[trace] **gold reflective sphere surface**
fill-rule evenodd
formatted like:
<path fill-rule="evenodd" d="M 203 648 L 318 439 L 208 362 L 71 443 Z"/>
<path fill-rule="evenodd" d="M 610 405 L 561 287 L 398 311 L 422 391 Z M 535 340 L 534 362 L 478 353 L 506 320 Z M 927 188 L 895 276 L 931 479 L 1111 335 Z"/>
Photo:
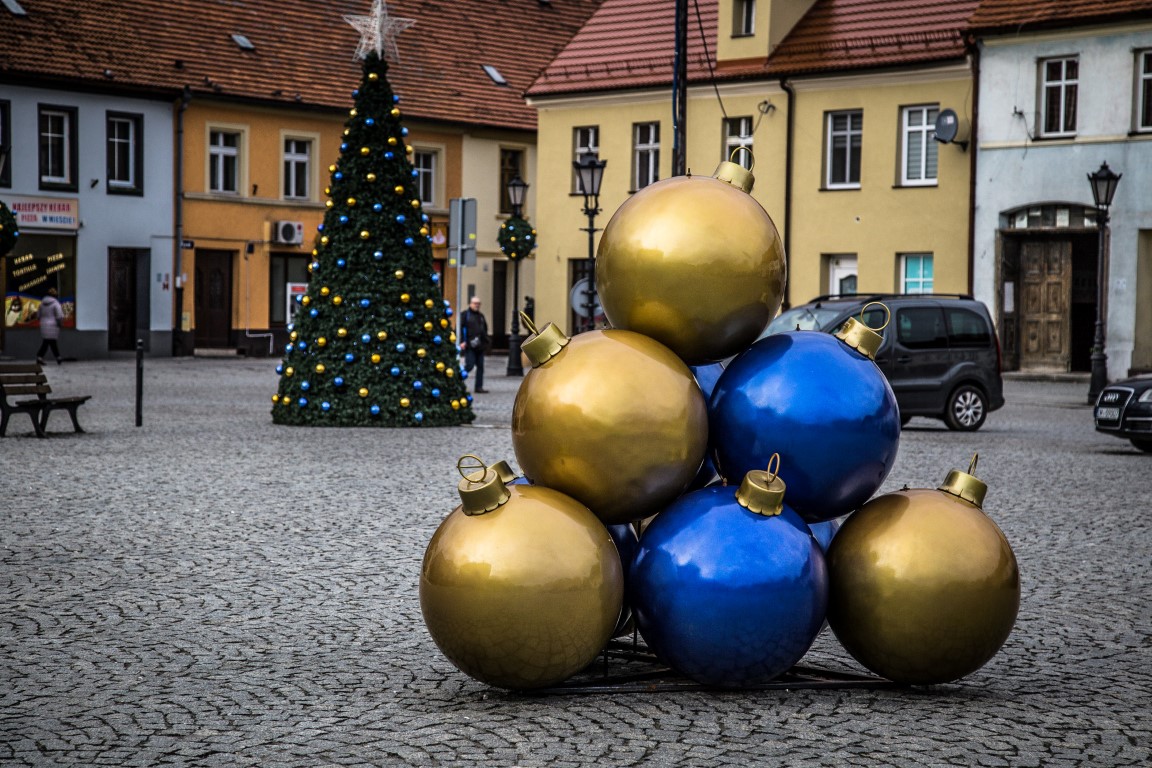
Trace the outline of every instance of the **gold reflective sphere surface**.
<path fill-rule="evenodd" d="M 715 178 L 679 176 L 656 183 L 635 194 L 616 211 L 604 231 L 596 258 L 596 287 L 606 315 L 614 328 L 637 331 L 665 344 L 691 365 L 724 359 L 741 351 L 753 342 L 779 309 L 787 276 L 783 245 L 771 218 L 749 193 Z"/>
<path fill-rule="evenodd" d="M 863 665 L 877 674 L 900 683 L 925 685 L 954 681 L 980 668 L 999 650 L 1011 632 L 1020 602 L 1019 572 L 1014 553 L 999 527 L 977 507 L 941 491 L 920 489 L 878 496 L 849 517 L 833 538 L 827 557 L 829 584 L 828 622 L 843 646 Z"/>
<path fill-rule="evenodd" d="M 442 522 L 426 549 L 420 580 L 420 602 L 426 626 L 440 650 L 459 670 L 484 683 L 511 689 L 537 688 L 563 681 L 592 662 L 609 639 L 619 617 L 623 598 L 623 576 L 619 556 L 607 530 L 582 504 L 554 490 L 526 485 L 509 485 L 510 499 L 494 511 L 468 517 L 459 507 Z"/>
<path fill-rule="evenodd" d="M 517 393 L 512 416 L 512 439 L 516 457 L 526 477 L 536 483 L 566 493 L 589 507 L 605 524 L 620 524 L 655 514 L 682 493 L 695 476 L 705 455 L 708 434 L 706 402 L 690 370 L 671 350 L 646 336 L 621 329 L 579 333 L 557 355 L 527 373 Z"/>

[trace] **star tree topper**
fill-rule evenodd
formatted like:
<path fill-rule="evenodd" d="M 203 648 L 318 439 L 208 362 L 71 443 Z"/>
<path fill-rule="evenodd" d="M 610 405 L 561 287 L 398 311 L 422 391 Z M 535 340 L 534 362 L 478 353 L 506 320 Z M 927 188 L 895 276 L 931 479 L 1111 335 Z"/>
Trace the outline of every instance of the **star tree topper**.
<path fill-rule="evenodd" d="M 344 19 L 361 33 L 361 37 L 355 58 L 364 59 L 370 51 L 375 51 L 378 56 L 395 62 L 399 62 L 399 54 L 395 39 L 399 34 L 415 24 L 415 20 L 389 16 L 384 0 L 373 0 L 371 16 L 344 15 Z"/>

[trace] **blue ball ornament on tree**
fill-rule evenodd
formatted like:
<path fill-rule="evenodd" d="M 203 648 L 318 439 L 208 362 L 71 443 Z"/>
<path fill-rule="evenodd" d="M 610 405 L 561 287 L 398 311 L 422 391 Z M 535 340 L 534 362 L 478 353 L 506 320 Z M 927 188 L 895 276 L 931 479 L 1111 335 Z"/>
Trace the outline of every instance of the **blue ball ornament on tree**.
<path fill-rule="evenodd" d="M 710 443 L 719 474 L 731 482 L 752 469 L 765 466 L 773 452 L 782 456 L 782 477 L 789 487 L 789 504 L 809 523 L 844 516 L 867 501 L 883 483 L 895 463 L 901 429 L 899 410 L 890 385 L 872 359 L 883 337 L 852 317 L 835 336 L 817 331 L 796 331 L 772 335 L 758 341 L 731 362 L 718 380 L 709 405 Z"/>
<path fill-rule="evenodd" d="M 729 486 L 713 486 L 685 494 L 657 516 L 642 535 L 629 574 L 628 597 L 639 631 L 653 652 L 672 668 L 702 684 L 732 688 L 762 685 L 780 676 L 804 656 L 822 627 L 828 602 L 828 575 L 822 551 L 801 518 L 784 503 L 785 485 L 776 474 L 756 469 L 746 475 L 739 489 Z"/>

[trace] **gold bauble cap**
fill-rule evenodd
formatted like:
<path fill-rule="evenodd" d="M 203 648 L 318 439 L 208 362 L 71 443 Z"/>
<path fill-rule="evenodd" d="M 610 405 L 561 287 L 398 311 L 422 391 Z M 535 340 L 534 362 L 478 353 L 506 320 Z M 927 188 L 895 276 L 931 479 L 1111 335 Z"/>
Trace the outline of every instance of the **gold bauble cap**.
<path fill-rule="evenodd" d="M 557 327 L 550 321 L 543 329 L 537 330 L 534 326 L 528 325 L 532 333 L 522 342 L 521 349 L 528 358 L 533 368 L 539 367 L 554 357 L 569 343 L 570 339 Z"/>
<path fill-rule="evenodd" d="M 979 454 L 974 454 L 967 473 L 957 470 L 951 470 L 938 490 L 958 497 L 982 509 L 982 504 L 987 491 L 987 485 L 972 474 L 975 470 Z"/>
<path fill-rule="evenodd" d="M 853 317 L 849 317 L 834 335 L 848 345 L 873 361 L 883 339 L 881 335 L 861 321 Z"/>
<path fill-rule="evenodd" d="M 781 515 L 786 485 L 772 468 L 773 462 L 779 467 L 779 454 L 773 454 L 767 470 L 751 470 L 747 472 L 736 494 L 736 501 L 751 512 L 768 516 Z"/>
<path fill-rule="evenodd" d="M 726 160 L 719 164 L 713 177 L 737 187 L 749 194 L 752 190 L 755 180 L 751 171 L 734 162 Z"/>
<path fill-rule="evenodd" d="M 506 460 L 500 460 L 493 464 L 490 469 L 496 472 L 502 482 L 506 484 L 519 477 Z"/>
<path fill-rule="evenodd" d="M 465 455 L 458 460 L 457 468 L 462 477 L 458 489 L 462 504 L 462 511 L 469 516 L 480 515 L 494 510 L 509 500 L 511 495 L 496 466 L 488 467 L 475 455 Z M 479 466 L 466 463 L 467 458 L 476 461 Z M 501 462 L 507 467 L 507 462 Z"/>

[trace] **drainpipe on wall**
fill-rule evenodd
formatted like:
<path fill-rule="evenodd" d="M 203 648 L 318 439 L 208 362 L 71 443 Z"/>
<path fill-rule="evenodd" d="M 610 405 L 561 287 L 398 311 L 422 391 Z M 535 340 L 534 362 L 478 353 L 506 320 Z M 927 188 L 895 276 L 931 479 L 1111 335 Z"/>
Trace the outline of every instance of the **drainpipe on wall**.
<path fill-rule="evenodd" d="M 974 36 L 968 36 L 968 43 L 972 62 L 971 66 L 973 82 L 971 116 L 969 140 L 970 154 L 969 226 L 968 237 L 968 294 L 974 295 L 975 224 L 976 216 L 976 206 L 978 131 L 979 101 L 980 67 L 980 48 Z M 998 316 L 995 308 L 992 316 Z"/>
<path fill-rule="evenodd" d="M 790 277 L 792 261 L 791 242 L 792 196 L 794 119 L 795 107 L 795 93 L 786 78 L 780 78 L 780 85 L 787 95 L 787 118 L 785 160 L 784 223 L 784 233 L 783 242 L 787 269 L 786 274 Z M 791 280 L 786 278 L 782 305 L 782 309 L 787 309 L 791 306 L 790 299 Z"/>
<path fill-rule="evenodd" d="M 173 339 L 173 356 L 184 356 L 190 353 L 186 342 L 183 322 L 184 312 L 184 286 L 182 253 L 183 249 L 183 190 L 184 114 L 191 100 L 191 88 L 185 85 L 177 111 L 175 166 L 175 186 L 174 199 L 175 221 L 174 289 L 175 293 L 175 319 Z"/>

